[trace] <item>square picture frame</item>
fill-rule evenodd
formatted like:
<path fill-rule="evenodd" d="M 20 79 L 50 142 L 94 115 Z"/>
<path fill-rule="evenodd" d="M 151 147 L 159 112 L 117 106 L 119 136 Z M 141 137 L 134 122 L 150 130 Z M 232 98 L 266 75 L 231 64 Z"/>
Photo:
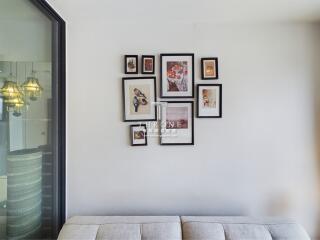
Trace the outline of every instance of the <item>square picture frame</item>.
<path fill-rule="evenodd" d="M 155 103 L 157 98 L 156 93 L 156 77 L 150 77 L 126 77 L 122 78 L 123 105 L 123 122 L 150 121 L 157 121 L 157 111 Z"/>
<path fill-rule="evenodd" d="M 153 55 L 142 55 L 141 60 L 141 74 L 151 74 L 151 75 L 155 73 L 155 56 Z"/>
<path fill-rule="evenodd" d="M 216 57 L 212 57 L 210 58 L 201 58 L 201 76 L 202 80 L 215 80 L 219 79 L 219 75 L 218 58 Z"/>
<path fill-rule="evenodd" d="M 160 127 L 161 125 L 160 133 L 161 131 L 160 138 L 160 145 L 194 145 L 194 101 L 166 101 L 168 102 L 161 102 L 167 105 L 161 109 L 161 121 Z"/>
<path fill-rule="evenodd" d="M 131 146 L 146 146 L 148 145 L 147 136 L 147 128 L 146 124 L 137 124 L 135 125 L 130 125 L 130 136 Z"/>
<path fill-rule="evenodd" d="M 160 92 L 161 98 L 194 98 L 194 53 L 167 53 L 165 54 L 160 54 Z"/>
<path fill-rule="evenodd" d="M 200 118 L 222 118 L 222 84 L 198 84 L 197 87 L 197 117 Z"/>
<path fill-rule="evenodd" d="M 138 74 L 138 59 L 138 55 L 125 55 L 124 58 L 124 70 L 125 74 Z"/>

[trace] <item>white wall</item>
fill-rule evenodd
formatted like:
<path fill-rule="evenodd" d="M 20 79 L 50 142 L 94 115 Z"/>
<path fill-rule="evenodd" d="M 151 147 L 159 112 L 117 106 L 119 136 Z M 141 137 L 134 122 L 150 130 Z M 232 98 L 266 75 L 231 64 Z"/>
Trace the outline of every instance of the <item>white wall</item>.
<path fill-rule="evenodd" d="M 306 227 L 310 234 L 315 235 L 319 210 L 319 191 L 315 134 L 315 83 L 319 75 L 314 64 L 320 31 L 318 25 L 306 24 L 272 23 L 240 24 L 234 23 L 216 24 L 212 23 L 174 20 L 155 21 L 128 19 L 111 19 L 110 15 L 95 17 L 95 11 L 88 11 L 85 18 L 74 17 L 71 6 L 61 1 L 56 6 L 67 20 L 68 59 L 67 94 L 68 103 L 67 202 L 68 216 L 118 214 L 124 215 L 165 214 L 195 215 L 234 214 L 266 215 L 274 214 L 294 217 Z M 199 68 L 200 57 L 219 56 L 221 78 L 218 82 L 223 84 L 223 119 L 195 119 L 195 147 L 158 146 L 158 139 L 149 139 L 148 147 L 129 147 L 128 124 L 122 122 L 121 78 L 123 74 L 122 55 L 127 54 L 157 54 L 157 77 L 159 72 L 158 54 L 164 52 L 194 52 L 196 57 L 196 83 L 201 83 Z M 119 9 L 113 16 L 122 13 Z"/>

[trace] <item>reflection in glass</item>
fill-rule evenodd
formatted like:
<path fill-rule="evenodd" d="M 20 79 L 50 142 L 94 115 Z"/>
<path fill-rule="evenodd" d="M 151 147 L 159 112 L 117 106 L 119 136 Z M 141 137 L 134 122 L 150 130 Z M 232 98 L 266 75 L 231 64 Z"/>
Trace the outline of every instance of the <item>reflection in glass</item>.
<path fill-rule="evenodd" d="M 52 73 L 52 22 L 28 0 L 1 0 L 0 17 L 0 27 L 1 31 L 0 38 L 0 239 L 51 239 L 55 236 L 57 225 L 55 220 L 57 201 L 54 193 L 57 187 L 53 172 L 56 166 L 54 161 L 53 144 L 53 118 L 52 109 L 54 109 L 52 98 L 52 88 L 53 84 Z"/>

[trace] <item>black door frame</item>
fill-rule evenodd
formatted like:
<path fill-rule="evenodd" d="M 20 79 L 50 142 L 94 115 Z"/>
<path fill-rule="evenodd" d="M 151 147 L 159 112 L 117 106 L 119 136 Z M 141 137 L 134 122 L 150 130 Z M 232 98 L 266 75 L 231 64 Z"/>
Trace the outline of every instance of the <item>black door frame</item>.
<path fill-rule="evenodd" d="M 65 221 L 66 215 L 66 26 L 65 22 L 53 8 L 48 4 L 46 0 L 30 0 L 38 9 L 52 21 L 52 97 L 52 101 L 53 109 L 52 107 L 53 125 L 52 123 L 53 131 L 53 148 L 54 174 L 55 184 L 54 182 L 55 190 L 54 188 L 55 200 L 54 209 L 55 219 L 54 234 L 57 236 Z"/>

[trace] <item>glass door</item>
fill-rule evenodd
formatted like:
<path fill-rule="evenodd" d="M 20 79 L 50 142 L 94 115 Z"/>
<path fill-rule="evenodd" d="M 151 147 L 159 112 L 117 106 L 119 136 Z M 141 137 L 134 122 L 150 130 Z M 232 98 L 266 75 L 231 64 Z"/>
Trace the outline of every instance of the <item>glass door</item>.
<path fill-rule="evenodd" d="M 64 220 L 64 177 L 65 129 L 64 54 L 64 24 L 61 30 L 61 20 L 45 1 L 2 0 L 0 4 L 0 28 L 2 32 L 0 36 L 0 239 L 55 239 Z"/>

